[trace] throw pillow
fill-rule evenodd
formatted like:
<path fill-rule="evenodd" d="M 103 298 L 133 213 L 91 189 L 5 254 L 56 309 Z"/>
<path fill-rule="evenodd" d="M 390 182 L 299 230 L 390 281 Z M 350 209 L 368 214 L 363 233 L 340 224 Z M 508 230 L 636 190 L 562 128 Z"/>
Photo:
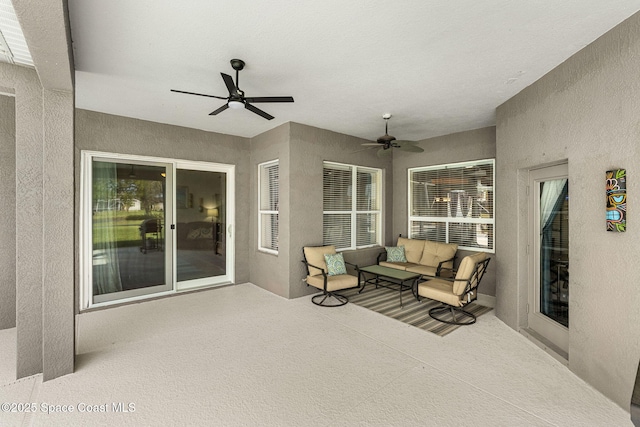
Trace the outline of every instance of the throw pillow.
<path fill-rule="evenodd" d="M 342 253 L 335 254 L 326 254 L 324 255 L 327 268 L 329 276 L 347 274 L 346 267 Z"/>
<path fill-rule="evenodd" d="M 390 247 L 385 247 L 387 254 L 387 262 L 407 262 L 405 254 L 405 248 L 401 245 L 402 246 Z"/>

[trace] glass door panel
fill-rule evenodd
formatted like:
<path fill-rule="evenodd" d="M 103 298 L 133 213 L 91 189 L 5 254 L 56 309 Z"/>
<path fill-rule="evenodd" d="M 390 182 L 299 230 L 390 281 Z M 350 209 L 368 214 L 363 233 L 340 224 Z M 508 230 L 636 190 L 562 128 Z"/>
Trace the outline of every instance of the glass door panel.
<path fill-rule="evenodd" d="M 95 158 L 92 162 L 92 213 L 91 222 L 92 264 L 91 271 L 93 303 L 98 303 L 164 291 L 171 289 L 165 253 L 165 243 L 166 219 L 165 212 L 167 167 L 163 165 L 156 165 L 137 163 L 125 163 Z"/>
<path fill-rule="evenodd" d="M 568 298 L 569 292 L 569 247 L 568 218 L 569 208 L 568 185 L 567 179 L 545 181 L 540 183 L 541 204 L 540 209 L 541 214 L 540 258 L 539 256 L 540 280 L 540 312 L 552 320 L 568 328 L 569 316 Z"/>
<path fill-rule="evenodd" d="M 176 268 L 178 287 L 182 289 L 228 281 L 226 229 L 227 223 L 227 173 L 221 172 L 202 170 L 176 169 Z"/>

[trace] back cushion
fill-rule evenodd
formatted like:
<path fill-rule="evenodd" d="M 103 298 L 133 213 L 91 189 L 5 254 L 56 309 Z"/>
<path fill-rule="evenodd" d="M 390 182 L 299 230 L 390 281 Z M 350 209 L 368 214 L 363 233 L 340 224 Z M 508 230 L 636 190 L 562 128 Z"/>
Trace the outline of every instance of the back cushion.
<path fill-rule="evenodd" d="M 454 243 L 443 243 L 430 241 L 426 240 L 424 245 L 424 249 L 422 257 L 419 263 L 426 266 L 437 267 L 440 262 L 454 257 L 457 251 L 458 245 Z M 453 262 L 443 264 L 443 267 L 449 268 L 453 268 Z"/>
<path fill-rule="evenodd" d="M 477 263 L 483 261 L 486 257 L 486 253 L 482 252 L 478 252 L 478 253 L 464 257 L 458 268 L 453 288 L 453 292 L 457 295 L 461 295 L 465 290 L 467 281 L 471 276 L 475 268 Z M 471 284 L 475 286 L 474 282 Z"/>
<path fill-rule="evenodd" d="M 405 250 L 405 255 L 407 262 L 414 263 L 419 263 L 422 256 L 424 245 L 425 240 L 413 239 L 399 237 L 397 242 L 397 246 L 404 246 Z"/>
<path fill-rule="evenodd" d="M 336 254 L 335 245 L 330 246 L 312 247 L 304 247 L 303 249 L 306 261 L 310 264 L 322 268 L 326 273 L 327 269 L 324 256 L 326 254 Z M 309 266 L 309 275 L 313 276 L 317 275 L 322 274 L 322 271 L 316 268 Z"/>

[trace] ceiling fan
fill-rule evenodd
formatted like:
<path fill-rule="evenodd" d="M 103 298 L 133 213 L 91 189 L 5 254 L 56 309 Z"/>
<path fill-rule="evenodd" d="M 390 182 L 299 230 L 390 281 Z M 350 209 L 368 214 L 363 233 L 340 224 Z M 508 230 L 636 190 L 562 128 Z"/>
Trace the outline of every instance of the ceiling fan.
<path fill-rule="evenodd" d="M 417 152 L 423 152 L 423 149 L 415 145 L 416 143 L 412 141 L 399 141 L 394 137 L 388 134 L 388 121 L 391 117 L 391 114 L 387 113 L 382 116 L 385 121 L 385 135 L 379 137 L 375 143 L 363 143 L 362 146 L 382 146 L 377 153 L 378 157 L 381 157 L 390 154 L 390 148 L 397 148 L 404 151 Z"/>
<path fill-rule="evenodd" d="M 254 103 L 287 102 L 294 102 L 293 96 L 245 97 L 244 92 L 239 87 L 239 71 L 244 68 L 245 62 L 239 59 L 232 59 L 230 62 L 233 69 L 236 70 L 236 80 L 234 85 L 233 78 L 229 75 L 224 73 L 220 73 L 229 93 L 229 97 L 224 97 L 191 92 L 171 89 L 172 92 L 209 97 L 226 100 L 228 102 L 208 115 L 216 115 L 228 108 L 236 109 L 240 109 L 244 108 L 269 120 L 273 119 L 274 117 L 251 104 Z"/>

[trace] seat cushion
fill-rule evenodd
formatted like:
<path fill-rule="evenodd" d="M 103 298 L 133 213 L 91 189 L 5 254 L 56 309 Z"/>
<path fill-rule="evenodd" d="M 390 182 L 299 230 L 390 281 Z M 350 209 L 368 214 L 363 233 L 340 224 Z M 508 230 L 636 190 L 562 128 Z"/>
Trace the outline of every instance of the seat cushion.
<path fill-rule="evenodd" d="M 329 246 L 309 247 L 303 247 L 305 258 L 308 263 L 323 269 L 325 273 L 327 269 L 324 256 L 326 254 L 335 254 L 336 252 L 334 244 Z M 312 276 L 323 274 L 318 268 L 310 267 L 309 265 L 309 274 Z"/>
<path fill-rule="evenodd" d="M 352 288 L 358 286 L 358 277 L 346 274 L 342 274 L 344 275 L 327 276 L 327 291 L 331 292 L 343 289 Z M 313 286 L 319 289 L 324 289 L 324 277 L 321 275 L 316 275 L 314 276 L 307 276 L 306 281 L 310 286 Z"/>
<path fill-rule="evenodd" d="M 405 250 L 405 255 L 407 262 L 419 264 L 422 256 L 424 245 L 425 240 L 413 239 L 399 237 L 397 242 L 397 246 L 404 246 Z"/>
<path fill-rule="evenodd" d="M 421 283 L 418 286 L 418 295 L 427 298 L 445 303 L 454 306 L 461 306 L 465 303 L 461 301 L 459 296 L 453 293 L 453 282 L 435 278 L 437 279 L 431 279 Z"/>
<path fill-rule="evenodd" d="M 380 261 L 379 265 L 382 266 L 396 269 L 406 271 L 408 268 L 420 266 L 418 264 L 406 262 L 396 262 Z"/>
<path fill-rule="evenodd" d="M 455 256 L 458 246 L 456 243 L 443 243 L 426 240 L 424 243 L 424 247 L 422 256 L 419 262 L 420 264 L 433 267 L 437 267 L 440 262 L 451 259 Z M 443 264 L 443 267 L 448 268 L 453 268 L 453 262 L 448 262 Z"/>
<path fill-rule="evenodd" d="M 437 268 L 435 267 L 419 265 L 414 266 L 408 267 L 407 266 L 406 271 L 416 273 L 418 273 L 424 276 L 433 277 L 437 276 L 436 275 Z"/>

